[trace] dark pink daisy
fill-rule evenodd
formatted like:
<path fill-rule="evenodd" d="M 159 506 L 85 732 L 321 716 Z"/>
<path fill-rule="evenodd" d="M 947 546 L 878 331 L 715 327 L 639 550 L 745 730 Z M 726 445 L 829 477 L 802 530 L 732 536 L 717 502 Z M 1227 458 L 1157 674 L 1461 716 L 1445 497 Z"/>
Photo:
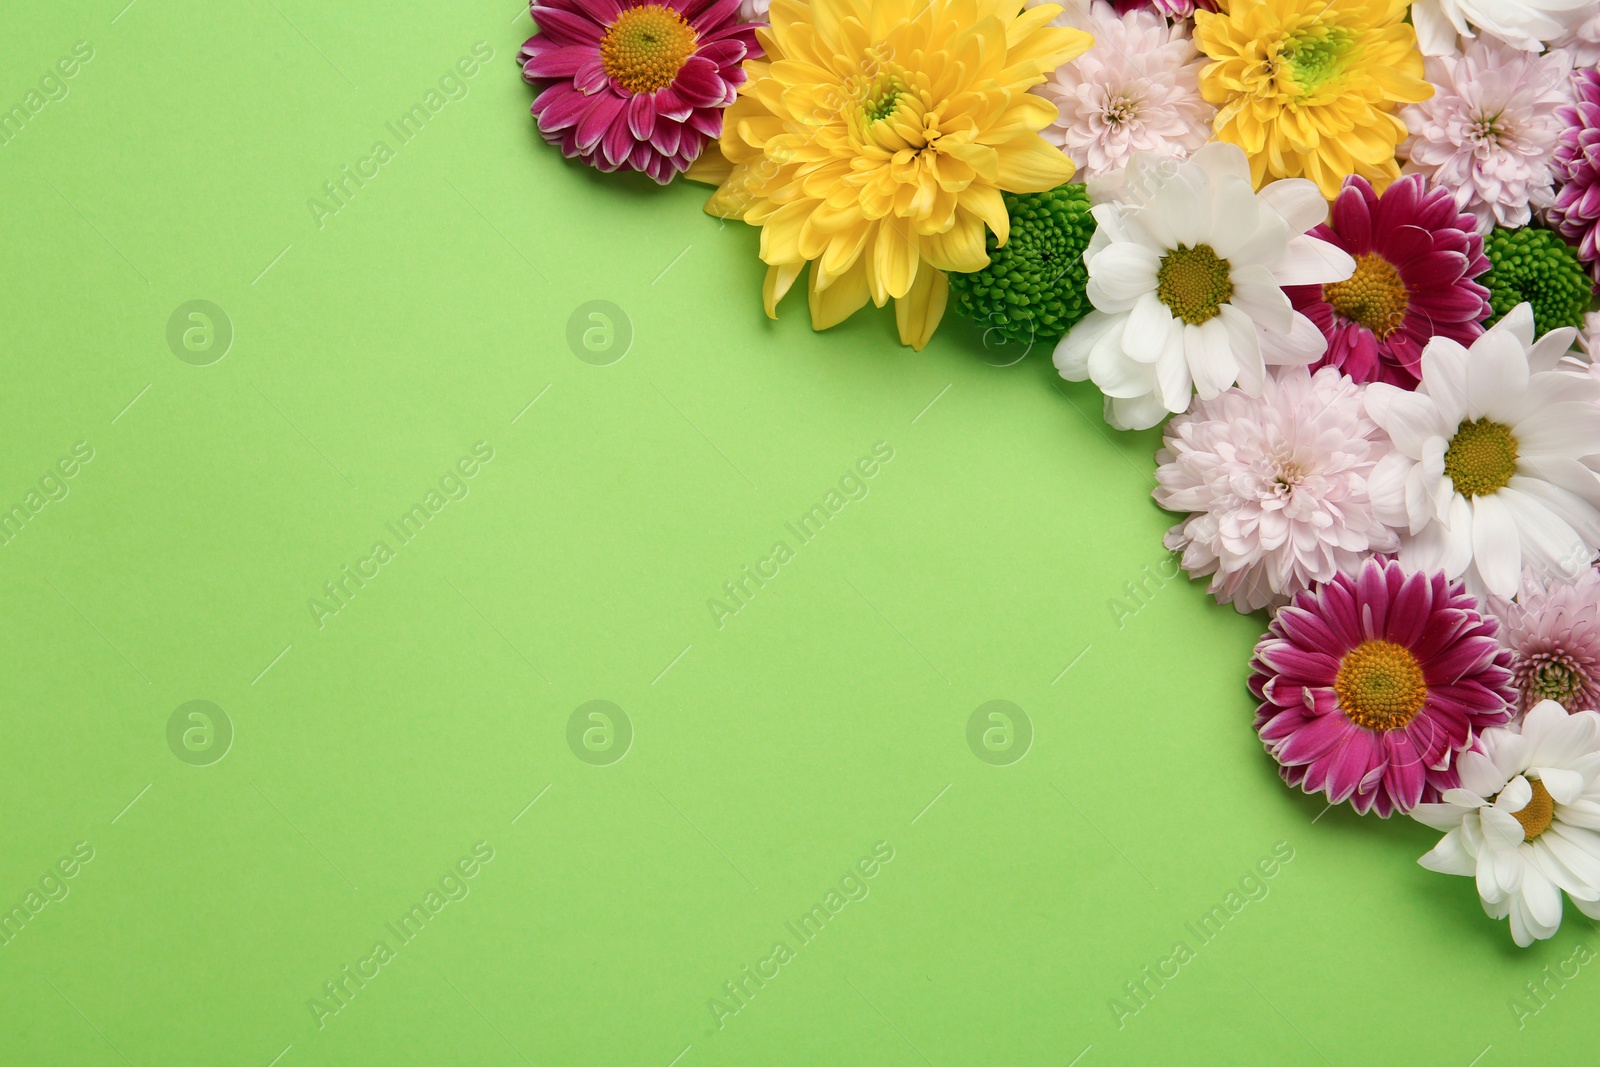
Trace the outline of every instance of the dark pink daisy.
<path fill-rule="evenodd" d="M 1383 381 L 1408 390 L 1419 384 L 1421 351 L 1433 336 L 1445 336 L 1467 346 L 1484 331 L 1481 323 L 1491 312 L 1488 289 L 1473 280 L 1490 268 L 1473 216 L 1460 213 L 1450 192 L 1428 186 L 1422 175 L 1409 175 L 1394 181 L 1380 197 L 1363 177 L 1350 176 L 1332 206 L 1330 221 L 1309 232 L 1353 255 L 1358 266 L 1350 280 L 1326 285 L 1285 287 L 1296 309 L 1306 315 L 1328 337 L 1328 351 L 1312 369 L 1332 364 L 1357 382 Z"/>
<path fill-rule="evenodd" d="M 1510 653 L 1499 646 L 1496 619 L 1484 613 L 1459 581 L 1451 584 L 1443 574 L 1408 574 L 1394 561 L 1368 559 L 1354 578 L 1341 574 L 1310 592 L 1302 592 L 1279 613 L 1256 648 L 1249 685 L 1260 701 L 1254 725 L 1286 781 L 1308 793 L 1325 792 L 1330 803 L 1349 802 L 1360 814 L 1375 809 L 1382 818 L 1433 800 L 1460 783 L 1453 765 L 1456 754 L 1472 746 L 1477 732 L 1507 722 L 1514 699 Z"/>
<path fill-rule="evenodd" d="M 525 43 L 519 55 L 525 79 L 543 88 L 531 107 L 544 140 L 601 171 L 637 170 L 664 184 L 688 167 L 722 130 L 722 110 L 732 103 L 745 77 L 742 61 L 762 55 L 753 25 L 736 21 L 740 0 L 549 0 L 547 5 L 534 2 L 530 11 L 540 31 Z"/>
<path fill-rule="evenodd" d="M 1552 225 L 1565 238 L 1577 246 L 1579 256 L 1600 278 L 1600 71 L 1585 69 L 1576 72 L 1573 79 L 1575 104 L 1558 109 L 1557 115 L 1565 124 L 1552 168 L 1558 183 L 1558 198 L 1548 214 Z"/>

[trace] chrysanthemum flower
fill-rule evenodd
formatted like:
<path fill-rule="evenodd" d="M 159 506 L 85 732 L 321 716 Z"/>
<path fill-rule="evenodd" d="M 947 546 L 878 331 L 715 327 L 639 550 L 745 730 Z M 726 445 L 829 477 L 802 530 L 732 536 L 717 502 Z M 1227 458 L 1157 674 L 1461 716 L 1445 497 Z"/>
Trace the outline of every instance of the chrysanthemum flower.
<path fill-rule="evenodd" d="M 1209 140 L 1215 108 L 1200 98 L 1198 74 L 1204 64 L 1183 24 L 1173 25 L 1151 10 L 1133 10 L 1119 16 L 1102 0 L 1095 1 L 1086 16 L 1072 18 L 1067 22 L 1092 34 L 1095 44 L 1086 54 L 1062 66 L 1032 91 L 1057 105 L 1061 114 L 1042 134 L 1076 162 L 1079 180 L 1086 181 L 1124 166 L 1135 151 L 1183 159 Z"/>
<path fill-rule="evenodd" d="M 1552 168 L 1559 186 L 1556 200 L 1549 212 L 1550 221 L 1562 235 L 1577 246 L 1581 261 L 1600 271 L 1600 70 L 1586 69 L 1577 71 L 1573 79 L 1575 102 L 1558 110 L 1557 115 L 1564 125 Z"/>
<path fill-rule="evenodd" d="M 1008 234 L 1003 192 L 1047 192 L 1073 177 L 1072 163 L 1038 134 L 1055 116 L 1053 105 L 1025 91 L 1091 44 L 1087 33 L 1047 25 L 1062 9 L 1051 3 L 1028 9 L 998 0 L 772 0 L 770 28 L 757 31 L 768 58 L 745 65 L 751 77 L 729 110 L 718 159 L 690 175 L 721 182 L 705 210 L 762 227 L 760 258 L 769 265 L 763 296 L 769 316 L 809 263 L 812 325 L 821 330 L 850 316 L 870 299 L 879 307 L 894 297 L 900 340 L 919 349 L 928 342 L 944 311 L 948 293 L 945 271 L 975 272 L 986 265 L 985 226 L 1003 242 Z"/>
<path fill-rule="evenodd" d="M 1217 10 L 1217 0 L 1115 0 L 1115 8 L 1119 14 L 1137 10 L 1152 10 L 1170 18 L 1187 18 L 1197 10 L 1212 11 Z"/>
<path fill-rule="evenodd" d="M 1421 804 L 1410 813 L 1417 821 L 1447 834 L 1419 863 L 1424 867 L 1442 873 L 1475 878 L 1483 908 L 1491 918 L 1509 918 L 1513 938 L 1521 948 L 1554 935 L 1561 922 L 1563 890 L 1584 915 L 1600 919 L 1600 803 L 1600 714 L 1590 711 L 1569 716 L 1560 705 L 1548 700 L 1530 710 L 1520 729 L 1496 728 L 1484 732 L 1481 751 L 1464 752 L 1456 759 L 1461 785 L 1444 792 L 1443 802 Z"/>
<path fill-rule="evenodd" d="M 1377 463 L 1369 483 L 1376 514 L 1403 533 L 1399 559 L 1410 568 L 1465 578 L 1467 588 L 1477 595 L 1514 596 L 1527 566 L 1543 577 L 1571 573 L 1572 561 L 1594 558 L 1600 542 L 1600 381 L 1559 370 L 1530 371 L 1532 366 L 1552 366 L 1571 345 L 1575 330 L 1551 330 L 1534 343 L 1532 310 L 1523 303 L 1467 348 L 1448 338 L 1434 337 L 1422 354 L 1422 380 L 1414 393 L 1376 382 L 1367 388 L 1366 410 L 1391 437 L 1396 449 Z"/>
<path fill-rule="evenodd" d="M 1345 176 L 1354 173 L 1383 184 L 1399 174 L 1394 151 L 1407 132 L 1394 113 L 1398 105 L 1426 100 L 1434 91 L 1422 78 L 1423 66 L 1412 27 L 1405 23 L 1406 0 L 1235 0 L 1221 13 L 1196 12 L 1196 40 L 1213 61 L 1200 77 L 1203 96 L 1221 107 L 1215 123 L 1217 138 L 1241 145 L 1249 155 L 1253 179 L 1258 188 L 1269 178 L 1304 177 L 1314 181 L 1329 201 L 1335 197 Z"/>
<path fill-rule="evenodd" d="M 1586 9 L 1591 9 L 1595 0 L 1417 0 L 1412 6 L 1412 17 L 1422 49 L 1428 55 L 1445 55 L 1456 51 L 1457 36 L 1474 37 L 1476 29 L 1525 51 L 1537 52 L 1542 50 L 1546 41 L 1555 41 L 1571 30 Z"/>
<path fill-rule="evenodd" d="M 1520 227 L 1531 221 L 1531 209 L 1548 207 L 1553 201 L 1551 165 L 1562 125 L 1557 110 L 1567 102 L 1571 57 L 1562 50 L 1542 55 L 1526 52 L 1492 38 L 1469 41 L 1463 54 L 1428 58 L 1426 75 L 1438 90 L 1431 100 L 1405 108 L 1401 114 L 1411 134 L 1399 150 L 1407 159 L 1406 172 L 1422 174 L 1454 194 L 1459 207 L 1477 217 L 1479 233 L 1487 233 L 1493 226 Z"/>
<path fill-rule="evenodd" d="M 1497 620 L 1480 612 L 1475 600 L 1441 574 L 1408 574 L 1395 562 L 1368 558 L 1355 577 L 1340 574 L 1313 591 L 1301 593 L 1277 615 L 1254 652 L 1250 689 L 1261 701 L 1254 724 L 1286 782 L 1308 793 L 1325 792 L 1329 803 L 1350 802 L 1357 812 L 1403 813 L 1459 784 L 1453 762 L 1478 732 L 1506 721 L 1511 698 L 1509 656 L 1496 642 Z"/>
<path fill-rule="evenodd" d="M 1312 183 L 1299 179 L 1281 179 L 1255 194 L 1244 152 L 1229 143 L 1211 143 L 1180 164 L 1136 154 L 1124 178 L 1119 201 L 1094 207 L 1098 227 L 1085 255 L 1089 276 L 1086 293 L 1096 308 L 1057 345 L 1054 362 L 1064 379 L 1093 381 L 1106 396 L 1106 420 L 1117 429 L 1151 428 L 1168 414 L 1186 411 L 1194 394 L 1209 400 L 1237 382 L 1246 394 L 1260 395 L 1268 365 L 1306 365 L 1322 355 L 1327 341 L 1308 319 L 1294 310 L 1281 285 L 1321 284 L 1349 278 L 1356 265 L 1347 253 L 1304 233 L 1327 217 L 1327 203 Z"/>
<path fill-rule="evenodd" d="M 1561 327 L 1581 328 L 1593 293 L 1593 285 L 1572 247 L 1551 231 L 1532 228 L 1512 230 L 1497 227 L 1487 235 L 1484 248 L 1492 268 L 1481 279 L 1489 291 L 1492 311 L 1491 323 L 1525 300 L 1532 306 L 1536 335 Z"/>
<path fill-rule="evenodd" d="M 639 170 L 663 185 L 688 167 L 721 131 L 723 109 L 732 103 L 745 74 L 741 61 L 760 54 L 752 28 L 735 21 L 739 0 L 610 0 L 600 5 L 579 0 L 549 0 L 548 4 L 534 3 L 530 11 L 539 29 L 523 46 L 519 56 L 525 79 L 544 88 L 531 106 L 544 141 L 602 171 Z"/>
<path fill-rule="evenodd" d="M 1513 679 L 1519 694 L 1519 710 L 1524 711 L 1543 700 L 1554 700 L 1570 712 L 1600 709 L 1600 574 L 1587 559 L 1573 561 L 1577 576 L 1571 580 L 1559 579 L 1545 580 L 1530 571 L 1514 603 L 1494 597 L 1489 605 L 1501 621 L 1500 639 L 1513 655 Z"/>
<path fill-rule="evenodd" d="M 1570 31 L 1550 42 L 1550 48 L 1564 48 L 1572 54 L 1574 69 L 1593 68 L 1600 64 L 1600 9 L 1591 14 L 1578 19 Z"/>
<path fill-rule="evenodd" d="M 1375 462 L 1390 447 L 1387 438 L 1364 413 L 1361 387 L 1330 366 L 1312 374 L 1297 366 L 1268 376 L 1261 398 L 1252 398 L 1233 388 L 1208 401 L 1202 400 L 1167 424 L 1164 447 L 1157 455 L 1155 502 L 1168 511 L 1192 513 L 1166 534 L 1165 547 L 1182 554 L 1182 564 L 1191 577 L 1212 576 L 1209 593 L 1243 613 L 1284 604 L 1294 595 L 1341 573 L 1353 575 L 1367 555 L 1396 549 L 1396 535 L 1373 514 L 1366 484 Z"/>
<path fill-rule="evenodd" d="M 1009 222 L 1009 239 L 1001 246 L 992 232 L 985 241 L 990 264 L 972 274 L 950 273 L 948 279 L 958 310 L 988 334 L 991 330 L 1000 340 L 1030 346 L 1036 342 L 1053 344 L 1091 309 L 1085 291 L 1088 273 L 1082 257 L 1095 229 L 1088 194 L 1082 184 L 1069 184 L 1042 194 L 1003 194 Z"/>
<path fill-rule="evenodd" d="M 1328 338 L 1328 352 L 1317 365 L 1335 366 L 1357 381 L 1383 381 L 1406 388 L 1415 388 L 1422 349 L 1434 335 L 1469 343 L 1483 332 L 1481 321 L 1489 312 L 1488 289 L 1473 280 L 1490 268 L 1472 216 L 1459 214 L 1452 197 L 1444 190 L 1430 189 L 1419 175 L 1400 178 L 1380 197 L 1363 177 L 1352 176 L 1332 206 L 1330 221 L 1310 231 L 1312 235 L 1343 248 L 1355 258 L 1357 266 L 1351 279 L 1322 286 L 1297 286 L 1286 289 L 1292 301 Z"/>

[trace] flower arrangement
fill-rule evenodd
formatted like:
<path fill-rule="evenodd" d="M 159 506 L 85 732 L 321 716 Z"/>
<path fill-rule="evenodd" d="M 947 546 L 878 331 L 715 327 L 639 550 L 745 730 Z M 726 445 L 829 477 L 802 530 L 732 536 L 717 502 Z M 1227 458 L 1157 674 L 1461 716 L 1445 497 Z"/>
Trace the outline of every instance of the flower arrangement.
<path fill-rule="evenodd" d="M 541 137 L 584 165 L 712 185 L 705 211 L 760 230 L 761 300 L 769 317 L 801 279 L 815 330 L 892 300 L 900 342 L 921 350 L 951 311 L 1003 343 L 1050 346 L 1060 375 L 1096 386 L 1114 429 L 1165 427 L 1153 497 L 1178 517 L 1164 543 L 1220 604 L 1264 615 L 1265 631 L 1243 676 L 1258 705 L 1253 728 L 1287 784 L 1368 817 L 1408 816 L 1445 834 L 1419 861 L 1428 870 L 1473 877 L 1483 908 L 1525 946 L 1556 932 L 1566 900 L 1600 918 L 1600 304 L 1600 16 L 1591 0 L 534 0 L 535 33 L 520 53 Z"/>

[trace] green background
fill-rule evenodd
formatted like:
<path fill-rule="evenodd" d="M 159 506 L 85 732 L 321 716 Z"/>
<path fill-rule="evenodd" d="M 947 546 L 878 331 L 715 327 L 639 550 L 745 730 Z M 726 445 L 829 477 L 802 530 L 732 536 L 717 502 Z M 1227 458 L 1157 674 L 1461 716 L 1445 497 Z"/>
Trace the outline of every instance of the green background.
<path fill-rule="evenodd" d="M 98 2 L 10 8 L 0 40 L 0 108 L 19 106 L 78 41 L 94 56 L 0 148 L 6 377 L 0 400 L 0 511 L 21 505 L 79 441 L 94 454 L 0 550 L 3 739 L 0 912 L 19 906 L 81 841 L 94 856 L 0 948 L 0 1061 L 9 1064 L 678 1064 L 1541 1063 L 1590 1053 L 1600 980 L 1584 969 L 1519 1019 L 1508 1002 L 1600 937 L 1573 909 L 1556 940 L 1524 952 L 1480 912 L 1472 885 L 1415 866 L 1433 835 L 1408 821 L 1360 820 L 1285 789 L 1252 733 L 1244 664 L 1263 620 L 1239 617 L 1171 573 L 1149 487 L 1158 435 L 1109 432 L 1092 390 L 1058 381 L 1043 350 L 1018 361 L 952 320 L 922 354 L 899 348 L 886 310 L 813 335 L 800 296 L 764 319 L 754 232 L 701 214 L 705 188 L 589 173 L 538 141 L 513 57 L 532 24 L 507 4 Z M 168 346 L 168 319 L 196 298 L 221 306 L 235 334 L 223 359 L 197 367 Z M 997 698 L 1020 706 L 1034 734 L 1023 759 L 995 766 L 968 748 L 968 718 Z M 168 720 L 191 699 L 223 708 L 235 733 L 221 761 L 199 767 L 168 745 Z M 410 544 L 386 530 L 481 441 L 494 454 Z M 569 717 L 595 698 L 616 702 L 634 734 L 623 759 L 568 746 Z M 808 545 L 786 531 L 880 443 L 894 455 Z M 407 144 L 387 130 L 479 44 L 493 55 Z M 388 929 L 477 846 L 494 853 L 408 944 Z M 894 853 L 808 944 L 788 929 L 876 847 Z M 795 555 L 720 628 L 706 604 L 781 539 Z M 1275 852 L 1294 856 L 1205 944 L 1189 928 Z M 308 602 L 382 540 L 395 554 L 320 627 Z M 617 305 L 615 363 L 568 345 L 569 320 L 596 299 Z M 308 203 L 382 141 L 391 157 L 322 224 Z M 332 1015 L 310 1004 L 382 940 L 394 955 Z M 735 1011 L 724 988 L 781 942 L 793 955 Z M 1194 953 L 1163 986 L 1145 978 L 1182 940 Z"/>

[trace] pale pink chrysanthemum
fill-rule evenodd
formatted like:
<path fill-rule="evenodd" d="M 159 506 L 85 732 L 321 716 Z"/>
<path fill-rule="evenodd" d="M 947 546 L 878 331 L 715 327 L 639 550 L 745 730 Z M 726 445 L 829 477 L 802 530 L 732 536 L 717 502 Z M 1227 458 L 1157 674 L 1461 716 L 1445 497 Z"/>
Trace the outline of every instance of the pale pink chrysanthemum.
<path fill-rule="evenodd" d="M 1570 713 L 1600 709 L 1600 575 L 1587 560 L 1577 560 L 1573 580 L 1542 581 L 1530 570 L 1514 603 L 1493 597 L 1489 607 L 1503 621 L 1499 636 L 1503 646 L 1512 652 L 1513 683 L 1518 691 L 1518 711 L 1523 713 L 1543 700 L 1556 700 Z"/>
<path fill-rule="evenodd" d="M 1590 367 L 1595 369 L 1590 373 L 1600 373 L 1600 312 L 1591 312 L 1586 314 L 1584 328 L 1579 332 L 1578 347 L 1588 358 Z"/>
<path fill-rule="evenodd" d="M 1131 10 L 1120 16 L 1103 0 L 1089 4 L 1070 5 L 1056 23 L 1085 30 L 1095 38 L 1090 51 L 1058 69 L 1032 91 L 1057 105 L 1060 116 L 1040 134 L 1067 154 L 1079 167 L 1077 181 L 1086 181 L 1125 166 L 1133 152 L 1147 152 L 1182 160 L 1209 140 L 1215 108 L 1202 99 L 1197 78 L 1206 61 L 1197 50 L 1184 24 L 1171 25 L 1153 10 Z"/>
<path fill-rule="evenodd" d="M 1529 224 L 1533 209 L 1544 209 L 1554 202 L 1552 163 L 1563 124 L 1555 112 L 1570 101 L 1571 54 L 1561 49 L 1538 55 L 1489 37 L 1466 42 L 1463 54 L 1428 57 L 1425 75 L 1437 90 L 1430 100 L 1405 107 L 1401 114 L 1411 134 L 1400 148 L 1408 173 L 1421 173 L 1454 195 L 1461 210 L 1475 215 L 1481 234 L 1497 226 L 1515 228 Z"/>
<path fill-rule="evenodd" d="M 1285 604 L 1296 594 L 1340 574 L 1353 575 L 1367 556 L 1397 549 L 1397 534 L 1373 515 L 1366 481 L 1378 459 L 1391 448 L 1388 438 L 1364 412 L 1362 386 L 1328 366 L 1313 373 L 1295 366 L 1268 377 L 1261 397 L 1251 398 L 1235 387 L 1210 400 L 1201 400 L 1169 423 L 1163 448 L 1158 454 L 1156 502 L 1166 510 L 1191 513 L 1165 536 L 1166 547 L 1183 553 L 1182 564 L 1191 577 L 1211 575 L 1210 593 L 1242 613 Z"/>

